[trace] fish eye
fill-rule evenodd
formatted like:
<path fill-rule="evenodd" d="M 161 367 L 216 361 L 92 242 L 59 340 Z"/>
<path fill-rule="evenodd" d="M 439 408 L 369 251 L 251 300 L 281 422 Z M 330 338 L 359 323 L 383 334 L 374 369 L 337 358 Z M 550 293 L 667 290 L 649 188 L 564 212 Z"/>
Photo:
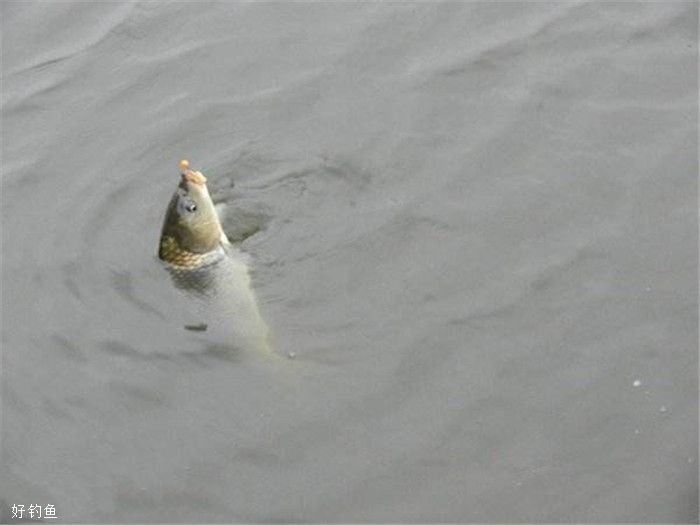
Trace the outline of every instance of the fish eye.
<path fill-rule="evenodd" d="M 185 205 L 185 209 L 189 212 L 193 212 L 196 211 L 197 207 L 195 203 L 189 203 Z"/>

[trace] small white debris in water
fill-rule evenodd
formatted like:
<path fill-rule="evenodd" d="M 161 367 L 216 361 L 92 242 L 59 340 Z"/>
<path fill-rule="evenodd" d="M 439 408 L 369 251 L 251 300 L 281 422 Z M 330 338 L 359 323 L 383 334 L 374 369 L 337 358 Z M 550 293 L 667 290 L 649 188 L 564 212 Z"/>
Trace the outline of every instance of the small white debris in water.
<path fill-rule="evenodd" d="M 289 352 L 287 355 L 289 359 L 294 359 L 296 357 L 296 353 L 294 352 Z"/>
<path fill-rule="evenodd" d="M 523 484 L 522 481 L 518 481 L 517 483 L 516 481 L 516 486 L 520 487 Z"/>
<path fill-rule="evenodd" d="M 693 458 L 691 457 L 690 456 L 687 460 L 688 463 L 691 464 L 694 462 Z"/>
<path fill-rule="evenodd" d="M 667 407 L 665 406 L 661 406 L 659 410 L 662 414 L 663 413 L 667 412 Z"/>
<path fill-rule="evenodd" d="M 635 387 L 637 387 L 641 386 L 642 383 L 640 379 L 636 379 L 633 383 L 634 388 Z"/>
<path fill-rule="evenodd" d="M 647 288 L 646 286 L 646 290 L 647 292 L 651 292 L 651 287 L 648 286 Z"/>
<path fill-rule="evenodd" d="M 638 435 L 639 433 L 640 435 L 640 431 L 639 429 L 635 429 L 634 432 L 634 433 Z"/>

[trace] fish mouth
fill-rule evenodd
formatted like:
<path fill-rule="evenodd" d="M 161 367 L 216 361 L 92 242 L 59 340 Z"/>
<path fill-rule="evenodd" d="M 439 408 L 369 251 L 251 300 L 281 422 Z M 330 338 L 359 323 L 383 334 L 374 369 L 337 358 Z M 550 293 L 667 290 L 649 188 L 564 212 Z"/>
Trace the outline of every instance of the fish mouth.
<path fill-rule="evenodd" d="M 180 163 L 180 169 L 182 180 L 183 182 L 197 185 L 204 186 L 207 180 L 205 176 L 201 172 L 190 170 L 189 160 L 182 160 Z"/>

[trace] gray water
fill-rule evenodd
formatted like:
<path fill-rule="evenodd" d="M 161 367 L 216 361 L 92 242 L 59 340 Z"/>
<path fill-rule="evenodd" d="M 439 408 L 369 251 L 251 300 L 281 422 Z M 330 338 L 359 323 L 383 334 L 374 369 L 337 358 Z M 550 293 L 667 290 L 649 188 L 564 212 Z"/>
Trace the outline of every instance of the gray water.
<path fill-rule="evenodd" d="M 698 3 L 571 3 L 132 3 L 2 2 L 2 424 L 1 517 L 11 522 L 11 505 L 54 505 L 61 522 L 413 521 L 428 522 L 698 522 Z M 227 207 L 226 230 L 250 256 L 254 288 L 275 344 L 272 362 L 233 345 L 221 331 L 186 331 L 186 303 L 155 256 L 163 213 L 178 180 L 177 164 L 184 157 L 207 175 L 214 200 Z"/>

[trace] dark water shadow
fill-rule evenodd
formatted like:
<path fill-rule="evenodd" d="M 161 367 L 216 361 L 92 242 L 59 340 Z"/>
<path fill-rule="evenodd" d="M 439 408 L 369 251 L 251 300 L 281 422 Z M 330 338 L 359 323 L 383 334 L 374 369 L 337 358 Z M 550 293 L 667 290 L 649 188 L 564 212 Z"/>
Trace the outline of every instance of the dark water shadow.
<path fill-rule="evenodd" d="M 154 314 L 161 319 L 165 320 L 165 316 L 160 311 L 137 296 L 132 276 L 130 272 L 121 272 L 113 270 L 111 280 L 112 280 L 113 288 L 120 296 L 143 312 Z"/>
<path fill-rule="evenodd" d="M 239 348 L 232 345 L 220 344 L 204 344 L 201 350 L 191 351 L 179 351 L 174 348 L 172 352 L 154 351 L 142 351 L 121 341 L 111 340 L 101 341 L 99 346 L 105 354 L 134 361 L 151 362 L 163 362 L 176 363 L 185 361 L 203 366 L 217 366 L 223 362 L 234 363 L 243 363 L 242 354 Z"/>
<path fill-rule="evenodd" d="M 77 346 L 61 335 L 56 334 L 51 336 L 51 341 L 56 344 L 56 349 L 60 351 L 65 356 L 71 360 L 83 362 L 87 360 L 84 354 Z"/>

